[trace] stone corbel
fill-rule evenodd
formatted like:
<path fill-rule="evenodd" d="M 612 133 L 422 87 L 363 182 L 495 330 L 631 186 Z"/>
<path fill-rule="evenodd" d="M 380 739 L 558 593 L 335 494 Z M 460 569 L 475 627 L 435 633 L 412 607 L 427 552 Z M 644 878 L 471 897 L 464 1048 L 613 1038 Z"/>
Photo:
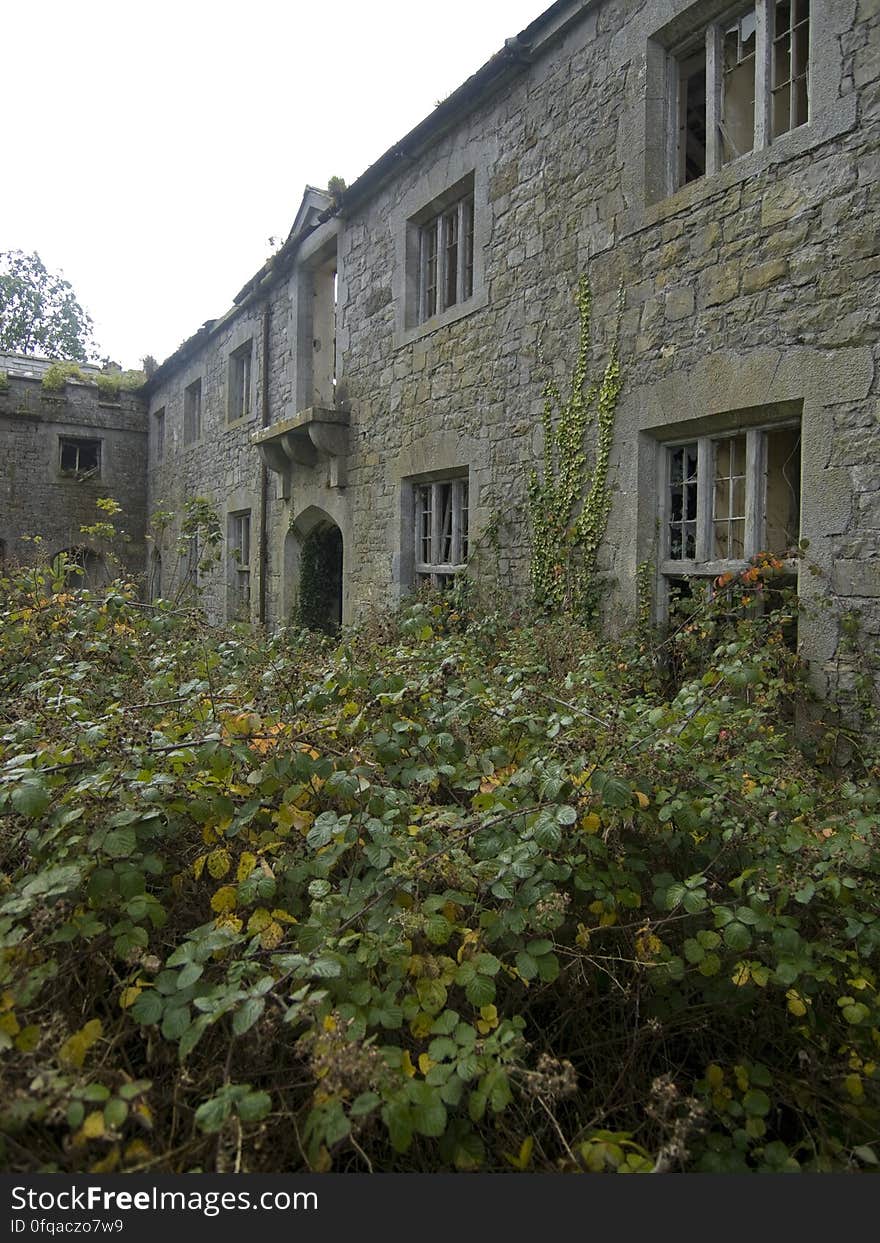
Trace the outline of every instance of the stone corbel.
<path fill-rule="evenodd" d="M 349 416 L 347 412 L 317 407 L 311 407 L 269 426 L 253 436 L 252 440 L 267 468 L 280 475 L 283 498 L 289 500 L 291 489 L 291 469 L 294 465 L 310 468 L 325 462 L 328 469 L 328 482 L 330 487 L 344 487 L 346 482 L 346 466 Z"/>

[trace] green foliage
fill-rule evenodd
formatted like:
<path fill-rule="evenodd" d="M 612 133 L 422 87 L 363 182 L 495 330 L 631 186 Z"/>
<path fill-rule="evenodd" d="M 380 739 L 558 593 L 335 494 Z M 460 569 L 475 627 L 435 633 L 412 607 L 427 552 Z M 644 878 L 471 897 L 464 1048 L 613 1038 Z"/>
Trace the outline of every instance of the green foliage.
<path fill-rule="evenodd" d="M 146 381 L 146 372 L 138 370 L 119 371 L 101 372 L 94 377 L 100 399 L 109 402 L 117 402 L 121 392 L 138 390 Z"/>
<path fill-rule="evenodd" d="M 0 350 L 15 353 L 60 357 L 85 362 L 95 355 L 91 318 L 80 305 L 70 284 L 59 274 L 49 273 L 37 253 L 28 254 L 15 250 L 0 253 Z"/>
<path fill-rule="evenodd" d="M 578 343 L 568 396 L 564 399 L 552 377 L 545 385 L 543 414 L 544 446 L 543 475 L 533 469 L 528 478 L 527 496 L 532 535 L 531 579 L 534 604 L 547 614 L 568 614 L 585 620 L 595 613 L 599 594 L 597 574 L 598 553 L 605 534 L 611 503 L 608 470 L 616 410 L 622 383 L 619 350 L 620 321 L 623 307 L 623 289 L 619 293 L 617 318 L 610 355 L 600 380 L 589 383 L 592 301 L 588 279 L 582 275 L 575 296 L 579 317 Z M 590 470 L 584 441 L 588 429 L 594 421 L 596 432 Z"/>
<path fill-rule="evenodd" d="M 89 378 L 76 363 L 56 361 L 48 367 L 41 380 L 41 388 L 45 393 L 54 394 L 63 392 L 68 381 L 73 380 L 84 384 L 89 382 Z"/>
<path fill-rule="evenodd" d="M 8 374 L 5 370 L 0 369 L 0 393 L 4 393 L 9 389 Z"/>
<path fill-rule="evenodd" d="M 0 889 L 0 1149 L 7 1170 L 95 1171 L 298 1170 L 762 1171 L 866 1171 L 878 1166 L 880 890 L 878 759 L 843 775 L 809 763 L 787 725 L 802 692 L 798 664 L 783 639 L 794 605 L 766 609 L 772 567 L 760 563 L 718 590 L 666 638 L 674 680 L 640 634 L 606 645 L 569 619 L 543 620 L 520 630 L 502 617 L 473 618 L 441 595 L 335 644 L 298 630 L 272 638 L 204 629 L 193 612 L 142 604 L 120 583 L 100 594 L 52 589 L 49 577 L 7 575 L 0 608 L 0 814 L 4 819 Z"/>

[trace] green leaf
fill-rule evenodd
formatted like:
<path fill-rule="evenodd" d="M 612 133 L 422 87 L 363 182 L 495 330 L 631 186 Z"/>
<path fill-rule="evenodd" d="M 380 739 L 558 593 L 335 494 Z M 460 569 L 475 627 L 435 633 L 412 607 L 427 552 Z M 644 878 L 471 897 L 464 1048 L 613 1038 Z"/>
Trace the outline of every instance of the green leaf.
<path fill-rule="evenodd" d="M 516 956 L 515 962 L 516 968 L 519 972 L 526 980 L 530 980 L 536 977 L 538 973 L 538 964 L 535 958 L 530 954 L 524 951 L 520 951 Z"/>
<path fill-rule="evenodd" d="M 112 858 L 124 858 L 133 854 L 137 846 L 136 830 L 132 827 L 114 829 L 108 832 L 102 843 L 102 850 Z"/>
<path fill-rule="evenodd" d="M 136 1022 L 146 1025 L 156 1024 L 160 1021 L 163 1011 L 163 1002 L 161 996 L 151 989 L 142 991 L 131 1007 L 129 1013 Z"/>
<path fill-rule="evenodd" d="M 430 916 L 427 920 L 425 926 L 425 932 L 427 937 L 433 944 L 442 945 L 446 943 L 452 934 L 453 926 L 446 917 L 439 913 Z"/>
<path fill-rule="evenodd" d="M 108 1128 L 118 1128 L 122 1126 L 128 1116 L 129 1108 L 128 1104 L 123 1100 L 115 1096 L 114 1098 L 108 1101 L 104 1109 L 104 1117 L 105 1123 Z"/>
<path fill-rule="evenodd" d="M 180 1038 L 190 1025 L 191 1019 L 191 1013 L 188 1004 L 171 1008 L 165 1010 L 161 1028 L 162 1036 L 168 1040 L 176 1040 Z"/>
<path fill-rule="evenodd" d="M 465 994 L 469 1002 L 477 1008 L 490 1004 L 494 1001 L 496 993 L 494 980 L 490 976 L 476 975 L 465 987 Z"/>
<path fill-rule="evenodd" d="M 378 1107 L 381 1103 L 381 1099 L 379 1095 L 372 1091 L 367 1091 L 360 1094 L 352 1103 L 349 1112 L 351 1117 L 357 1118 L 366 1116 Z"/>
<path fill-rule="evenodd" d="M 232 1022 L 232 1028 L 235 1035 L 240 1036 L 247 1032 L 261 1016 L 265 1008 L 265 996 L 249 998 L 235 1013 Z"/>
<path fill-rule="evenodd" d="M 271 1096 L 263 1090 L 257 1092 L 250 1092 L 239 1100 L 237 1104 L 237 1112 L 242 1122 L 251 1123 L 260 1121 L 268 1115 L 271 1109 Z"/>
<path fill-rule="evenodd" d="M 228 1095 L 218 1095 L 204 1102 L 195 1112 L 195 1121 L 198 1127 L 205 1133 L 210 1134 L 219 1131 L 230 1114 L 231 1110 L 231 1102 Z"/>
<path fill-rule="evenodd" d="M 42 815 L 50 803 L 51 795 L 49 791 L 42 783 L 35 780 L 26 780 L 12 792 L 11 801 L 16 812 L 27 817 L 34 818 Z"/>
<path fill-rule="evenodd" d="M 738 952 L 746 950 L 751 944 L 751 932 L 742 922 L 735 920 L 725 926 L 723 933 L 723 940 L 729 948 Z"/>
<path fill-rule="evenodd" d="M 751 1089 L 745 1093 L 742 1103 L 746 1113 L 752 1116 L 758 1116 L 763 1117 L 769 1112 L 771 1105 L 770 1099 L 765 1092 L 759 1089 Z"/>
<path fill-rule="evenodd" d="M 315 978 L 335 978 L 342 975 L 342 966 L 337 960 L 326 957 L 320 957 L 312 962 L 308 974 Z"/>

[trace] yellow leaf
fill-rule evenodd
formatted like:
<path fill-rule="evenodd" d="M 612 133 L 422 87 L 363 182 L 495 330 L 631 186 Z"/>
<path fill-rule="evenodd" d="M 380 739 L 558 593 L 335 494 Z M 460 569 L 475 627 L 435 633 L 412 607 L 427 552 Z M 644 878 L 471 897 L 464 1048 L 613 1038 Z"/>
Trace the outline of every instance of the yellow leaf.
<path fill-rule="evenodd" d="M 649 797 L 641 791 L 636 791 L 635 796 L 642 810 L 646 809 L 650 803 Z"/>
<path fill-rule="evenodd" d="M 9 1010 L 14 1008 L 15 1004 L 15 997 L 11 990 L 5 990 L 0 996 L 0 1012 Z"/>
<path fill-rule="evenodd" d="M 108 1174 L 113 1172 L 119 1164 L 120 1158 L 120 1153 L 118 1145 L 114 1145 L 106 1156 L 93 1164 L 90 1168 L 89 1172 L 93 1174 Z"/>
<path fill-rule="evenodd" d="M 240 883 L 247 879 L 250 875 L 257 863 L 257 857 L 253 853 L 247 852 L 243 852 L 238 861 L 237 874 L 237 881 Z"/>
<path fill-rule="evenodd" d="M 217 914 L 225 914 L 234 910 L 237 905 L 237 894 L 236 887 L 232 885 L 226 885 L 217 890 L 211 899 L 211 907 Z"/>
<path fill-rule="evenodd" d="M 745 1093 L 749 1086 L 749 1075 L 747 1069 L 743 1066 L 738 1064 L 733 1068 L 738 1088 Z"/>
<path fill-rule="evenodd" d="M 722 1086 L 724 1078 L 724 1072 L 721 1067 L 714 1063 L 707 1066 L 705 1078 L 710 1087 L 714 1090 Z"/>
<path fill-rule="evenodd" d="M 323 1174 L 328 1172 L 332 1167 L 332 1159 L 326 1146 L 321 1145 L 317 1157 L 312 1163 L 312 1168 L 315 1173 Z"/>
<path fill-rule="evenodd" d="M 423 1011 L 419 1011 L 416 1015 L 410 1022 L 410 1030 L 413 1036 L 417 1039 L 425 1039 L 430 1033 L 435 1020 L 435 1016 L 430 1015 Z"/>
<path fill-rule="evenodd" d="M 520 1148 L 519 1157 L 520 1168 L 525 1169 L 528 1165 L 530 1161 L 534 1145 L 534 1141 L 532 1137 L 528 1136 L 523 1141 Z"/>
<path fill-rule="evenodd" d="M 131 986 L 124 989 L 120 995 L 119 1004 L 121 1008 L 125 1009 L 133 1005 L 142 992 L 142 988 L 137 986 Z"/>
<path fill-rule="evenodd" d="M 218 841 L 218 834 L 214 827 L 205 825 L 202 830 L 202 837 L 204 844 L 211 845 Z"/>
<path fill-rule="evenodd" d="M 797 1017 L 801 1017 L 806 1014 L 807 1008 L 803 1000 L 797 990 L 790 989 L 786 991 L 787 1007 L 790 1013 Z"/>
<path fill-rule="evenodd" d="M 234 933 L 240 932 L 243 926 L 243 921 L 235 915 L 229 914 L 223 914 L 218 916 L 215 922 L 215 927 L 227 929 Z M 223 955 L 225 951 L 221 948 L 213 952 L 212 956 L 215 960 L 219 960 Z"/>
<path fill-rule="evenodd" d="M 741 987 L 746 985 L 750 982 L 751 976 L 749 964 L 742 962 L 737 965 L 731 978 L 734 985 Z"/>
<path fill-rule="evenodd" d="M 427 1075 L 431 1068 L 437 1064 L 427 1053 L 421 1053 L 418 1058 L 418 1063 L 419 1071 L 425 1076 Z"/>
<path fill-rule="evenodd" d="M 336 1031 L 338 1027 L 337 1021 L 333 1014 L 329 1014 L 324 1017 L 322 1023 L 323 1027 L 326 1032 L 331 1033 Z"/>
<path fill-rule="evenodd" d="M 402 1059 L 401 1068 L 406 1076 L 412 1077 L 417 1073 L 411 1059 L 409 1051 L 404 1051 Z"/>
<path fill-rule="evenodd" d="M 207 866 L 210 876 L 215 879 L 219 879 L 225 876 L 229 872 L 231 865 L 231 859 L 228 850 L 222 848 L 212 851 L 207 858 Z"/>
<path fill-rule="evenodd" d="M 350 718 L 356 716 L 360 710 L 359 705 L 353 701 L 347 701 L 342 708 L 342 713 L 343 717 Z"/>
<path fill-rule="evenodd" d="M 271 911 L 273 919 L 282 924 L 294 924 L 298 923 L 298 920 L 288 912 L 280 908 L 276 908 Z"/>
<path fill-rule="evenodd" d="M 148 1104 L 143 1101 L 139 1101 L 132 1106 L 131 1111 L 134 1117 L 148 1130 L 152 1130 L 153 1126 L 153 1114 Z"/>
<path fill-rule="evenodd" d="M 124 1160 L 127 1165 L 131 1165 L 140 1164 L 152 1158 L 152 1151 L 144 1141 L 137 1139 L 127 1145 L 124 1155 Z"/>
<path fill-rule="evenodd" d="M 61 1046 L 59 1050 L 59 1057 L 61 1061 L 77 1068 L 82 1068 L 87 1053 L 100 1037 L 102 1032 L 102 1023 L 98 1019 L 87 1022 L 82 1029 L 70 1037 Z"/>
<path fill-rule="evenodd" d="M 577 927 L 576 942 L 578 946 L 585 949 L 589 947 L 591 937 L 590 930 L 582 923 L 578 923 Z"/>
<path fill-rule="evenodd" d="M 498 1024 L 497 1007 L 493 1004 L 481 1006 L 480 1011 L 481 1018 L 494 1026 Z"/>
<path fill-rule="evenodd" d="M 259 907 L 253 912 L 248 920 L 247 929 L 249 935 L 255 935 L 261 933 L 271 924 L 272 920 L 270 913 L 266 908 Z"/>
<path fill-rule="evenodd" d="M 40 1037 L 40 1028 L 36 1025 L 28 1025 L 17 1035 L 14 1042 L 16 1047 L 20 1052 L 27 1053 L 32 1051 L 37 1047 Z"/>
<path fill-rule="evenodd" d="M 595 812 L 591 812 L 581 817 L 580 826 L 586 833 L 595 834 L 601 826 L 601 821 L 599 816 Z"/>
<path fill-rule="evenodd" d="M 861 1077 L 855 1073 L 845 1078 L 844 1083 L 847 1092 L 853 1100 L 862 1100 L 864 1093 Z"/>
<path fill-rule="evenodd" d="M 0 1016 L 0 1032 L 1 1032 L 11 1037 L 17 1035 L 20 1030 L 20 1025 L 15 1015 L 11 1011 Z"/>
<path fill-rule="evenodd" d="M 102 1111 L 94 1111 L 85 1118 L 79 1133 L 85 1140 L 100 1138 L 105 1133 L 105 1125 Z"/>
<path fill-rule="evenodd" d="M 192 866 L 192 870 L 195 878 L 199 879 L 201 876 L 205 866 L 207 855 L 203 854 L 195 860 Z"/>
<path fill-rule="evenodd" d="M 283 939 L 284 935 L 284 931 L 281 925 L 277 922 L 273 920 L 263 932 L 260 937 L 260 943 L 263 948 L 270 950 L 276 948 Z"/>

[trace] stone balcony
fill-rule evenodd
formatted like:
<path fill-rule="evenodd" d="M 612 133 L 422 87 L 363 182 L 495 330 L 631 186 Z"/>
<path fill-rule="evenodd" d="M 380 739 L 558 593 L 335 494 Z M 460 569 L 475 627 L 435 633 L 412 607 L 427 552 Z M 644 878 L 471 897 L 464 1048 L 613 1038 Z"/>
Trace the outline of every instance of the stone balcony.
<path fill-rule="evenodd" d="M 325 464 L 328 470 L 328 485 L 338 488 L 345 487 L 349 416 L 347 411 L 318 407 L 309 407 L 267 427 L 252 436 L 252 441 L 266 467 L 280 475 L 283 498 L 289 499 L 291 469 L 294 465 L 313 468 Z"/>

